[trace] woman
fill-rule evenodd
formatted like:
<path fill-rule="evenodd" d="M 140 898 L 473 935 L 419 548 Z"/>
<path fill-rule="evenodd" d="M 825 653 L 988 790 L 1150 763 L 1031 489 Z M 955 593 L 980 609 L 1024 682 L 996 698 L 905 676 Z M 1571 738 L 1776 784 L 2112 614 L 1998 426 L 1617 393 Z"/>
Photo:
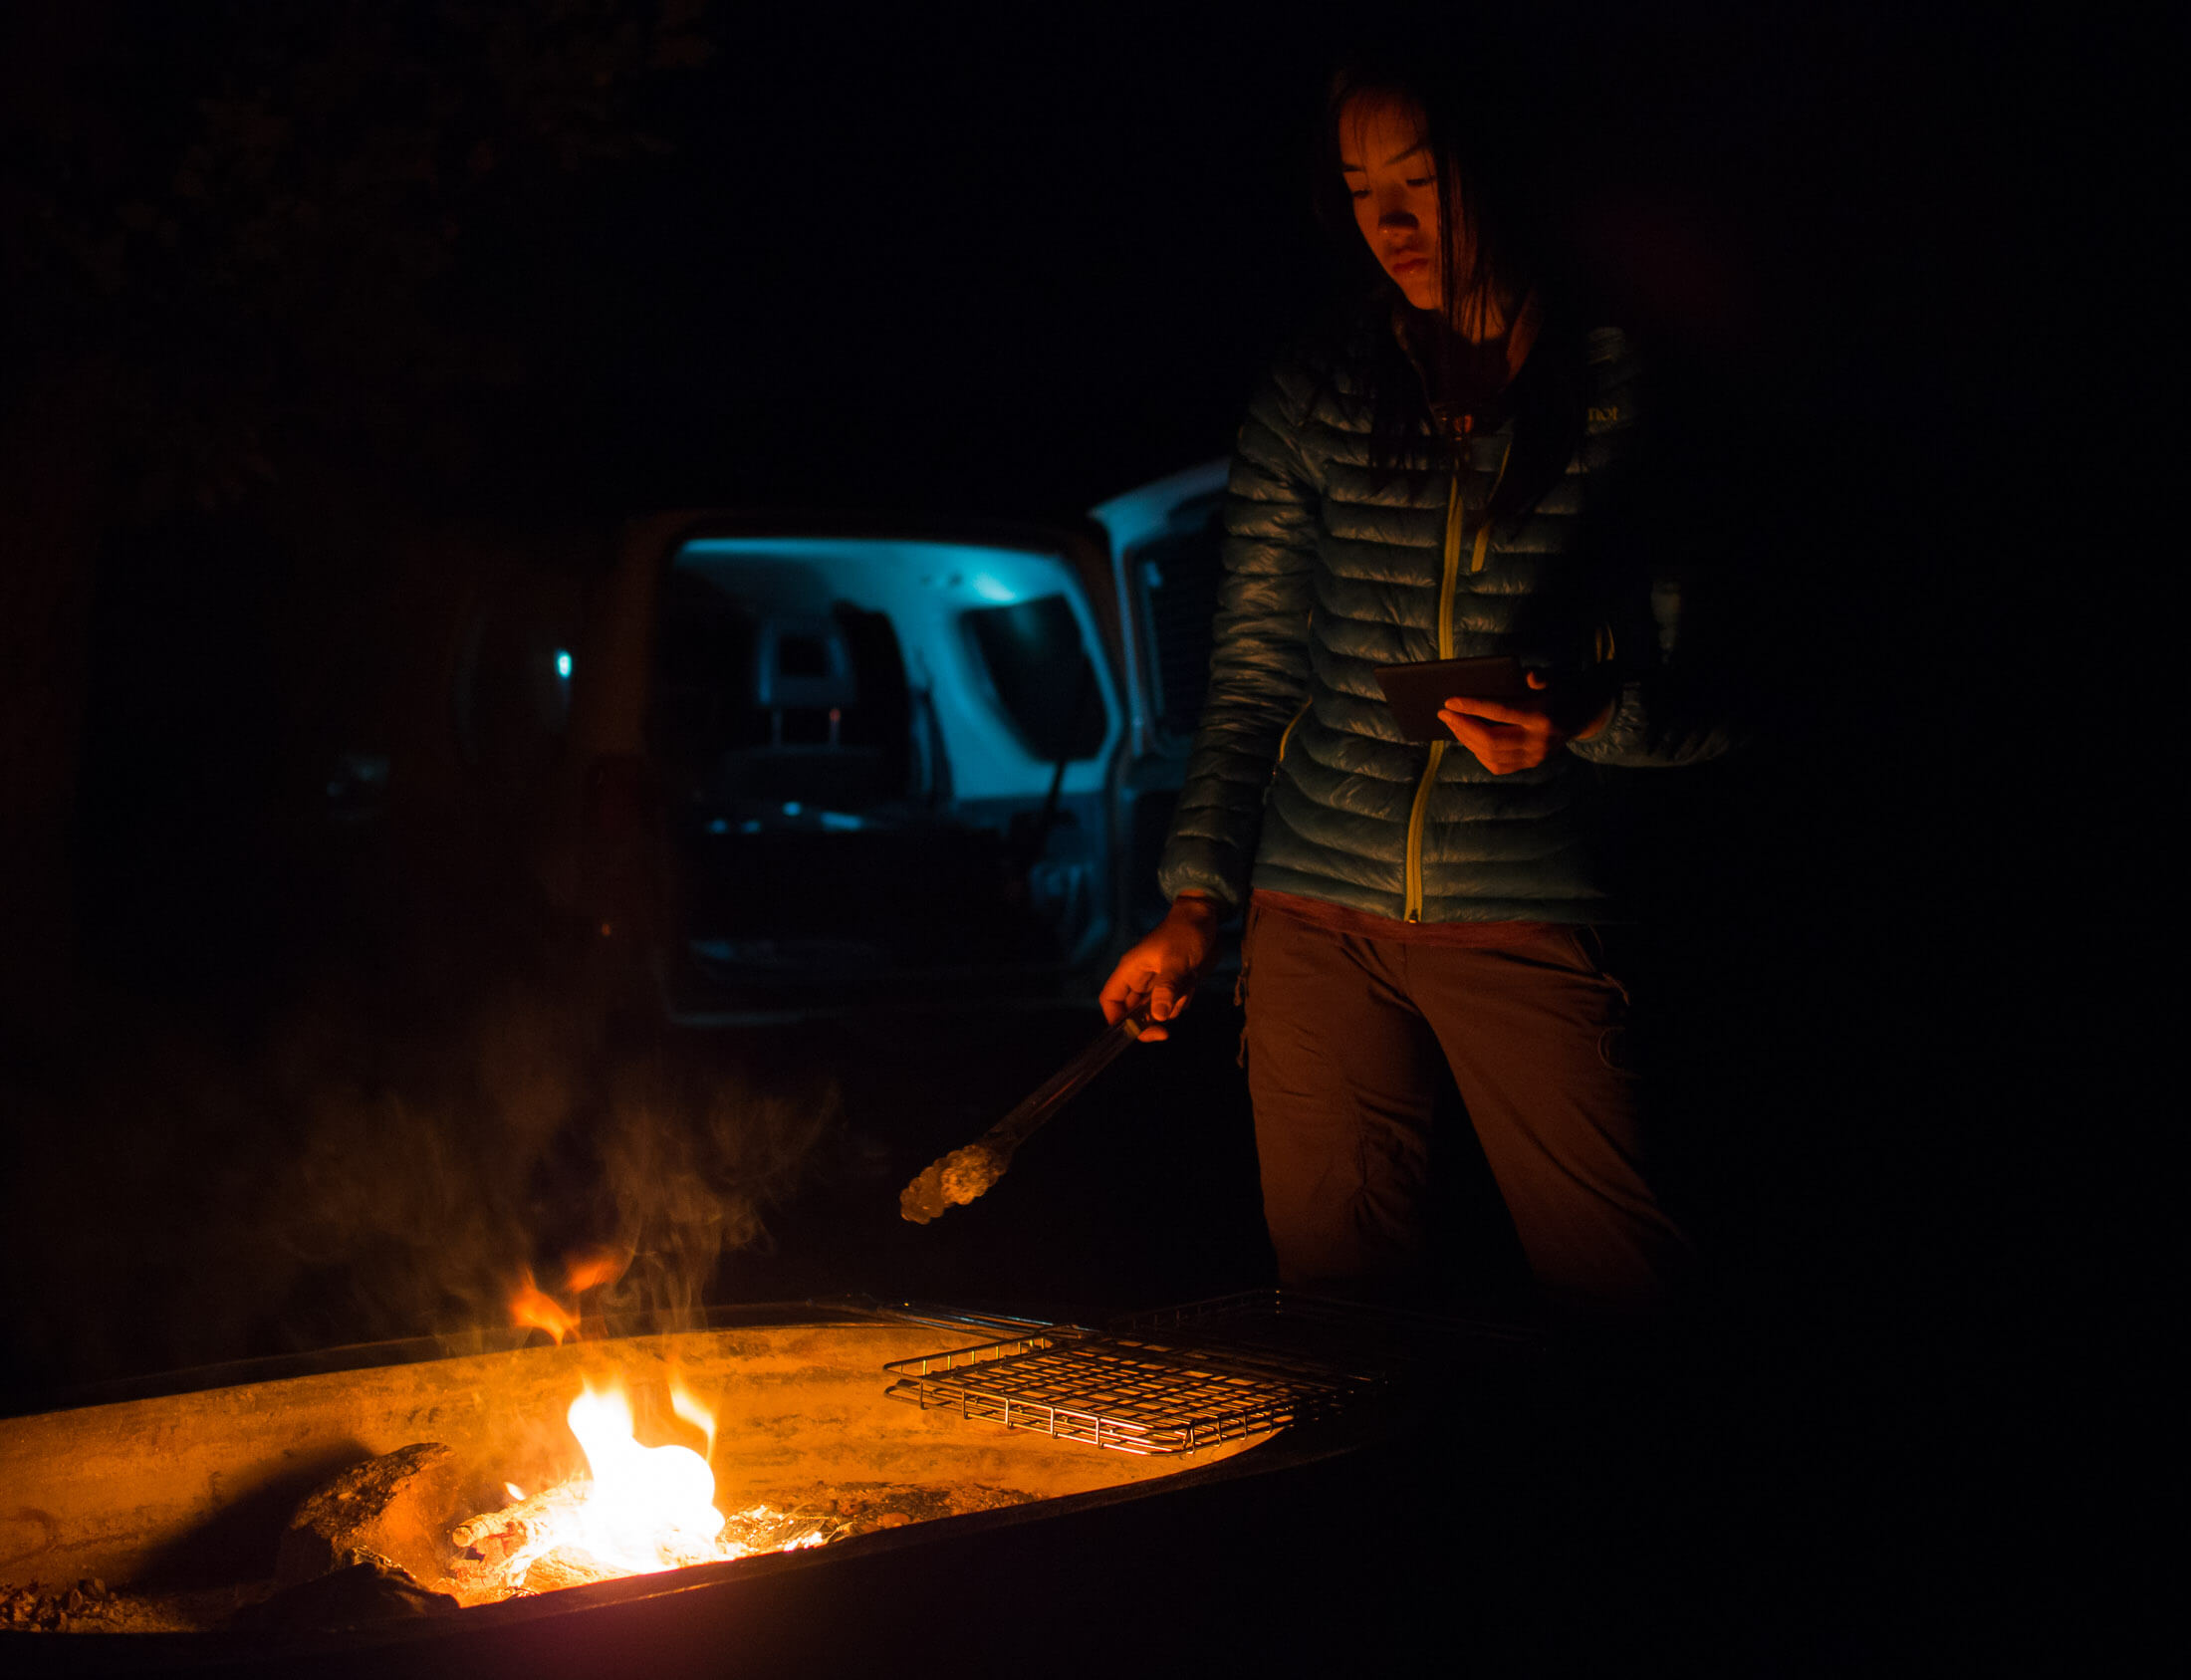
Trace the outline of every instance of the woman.
<path fill-rule="evenodd" d="M 1589 765 L 1681 764 L 1719 751 L 1720 732 L 1668 716 L 1656 654 L 1671 643 L 1670 592 L 1620 588 L 1577 542 L 1591 484 L 1625 452 L 1633 385 L 1619 334 L 1589 331 L 1531 250 L 1529 205 L 1505 202 L 1472 163 L 1456 117 L 1403 69 L 1361 66 L 1336 77 L 1328 104 L 1326 171 L 1377 271 L 1375 301 L 1336 343 L 1284 358 L 1253 399 L 1233 464 L 1210 689 L 1159 873 L 1171 911 L 1120 963 L 1101 993 L 1109 1020 L 1143 1007 L 1159 1023 L 1186 1007 L 1227 914 L 1244 909 L 1245 1046 L 1268 1224 L 1285 1284 L 1387 1293 L 1422 1281 L 1432 1104 L 1449 1067 L 1542 1292 L 1564 1301 L 1621 1310 L 1648 1309 L 1673 1289 L 1686 1245 L 1644 1178 L 1636 1080 L 1616 1053 L 1627 995 L 1601 968 L 1596 925 L 1608 917 Z M 1406 742 L 1371 675 L 1376 665 L 1488 654 L 1516 655 L 1528 670 L 1529 702 L 1449 698 L 1439 715 L 1451 741 Z"/>

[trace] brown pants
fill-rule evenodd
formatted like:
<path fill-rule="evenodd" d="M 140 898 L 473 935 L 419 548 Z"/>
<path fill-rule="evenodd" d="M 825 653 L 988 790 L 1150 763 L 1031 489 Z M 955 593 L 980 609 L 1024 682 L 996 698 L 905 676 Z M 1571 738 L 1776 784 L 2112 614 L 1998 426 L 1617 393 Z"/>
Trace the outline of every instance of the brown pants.
<path fill-rule="evenodd" d="M 1541 1292 L 1556 1303 L 1621 1310 L 1647 1309 L 1665 1299 L 1683 1266 L 1687 1245 L 1643 1177 L 1638 1077 L 1620 1066 L 1627 993 L 1601 969 L 1593 930 L 1558 927 L 1501 948 L 1450 948 L 1336 933 L 1277 913 L 1251 911 L 1244 954 L 1245 1045 L 1267 1222 L 1284 1284 L 1310 1287 L 1404 1286 L 1423 1268 L 1433 1104 L 1449 1066 Z"/>

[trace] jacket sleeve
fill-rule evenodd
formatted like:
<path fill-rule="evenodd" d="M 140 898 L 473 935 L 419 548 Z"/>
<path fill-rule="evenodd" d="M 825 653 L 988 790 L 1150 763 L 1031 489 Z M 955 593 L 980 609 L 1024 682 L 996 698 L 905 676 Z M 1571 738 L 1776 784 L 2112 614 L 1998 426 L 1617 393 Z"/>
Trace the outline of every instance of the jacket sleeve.
<path fill-rule="evenodd" d="M 1628 563 L 1636 554 L 1664 556 L 1678 549 L 1668 531 L 1693 527 L 1696 513 L 1647 461 L 1631 458 L 1632 423 L 1639 381 L 1634 358 L 1617 332 L 1601 331 L 1590 342 L 1600 377 L 1596 399 L 1609 419 L 1626 418 L 1605 441 L 1615 460 L 1609 521 L 1590 538 L 1609 574 L 1624 580 L 1606 603 L 1618 630 L 1612 665 L 1615 688 L 1613 711 L 1597 735 L 1569 742 L 1569 750 L 1587 762 L 1624 768 L 1678 767 L 1714 759 L 1749 737 L 1748 708 L 1740 703 L 1739 650 L 1729 645 L 1724 587 L 1714 590 L 1702 573 L 1684 577 L 1665 565 Z"/>
<path fill-rule="evenodd" d="M 1209 687 L 1157 877 L 1167 901 L 1190 889 L 1211 893 L 1231 912 L 1246 901 L 1265 800 L 1284 735 L 1309 695 L 1308 623 L 1313 598 L 1321 490 L 1300 445 L 1314 391 L 1308 373 L 1281 367 L 1257 390 L 1240 433 L 1229 481 Z"/>
<path fill-rule="evenodd" d="M 1650 591 L 1650 622 L 1656 633 L 1644 657 L 1618 660 L 1619 680 L 1610 717 L 1598 734 L 1569 742 L 1569 750 L 1588 762 L 1623 768 L 1679 767 L 1715 759 L 1737 745 L 1747 732 L 1737 724 L 1728 672 L 1699 659 L 1682 657 L 1680 586 L 1666 580 L 1655 580 Z"/>

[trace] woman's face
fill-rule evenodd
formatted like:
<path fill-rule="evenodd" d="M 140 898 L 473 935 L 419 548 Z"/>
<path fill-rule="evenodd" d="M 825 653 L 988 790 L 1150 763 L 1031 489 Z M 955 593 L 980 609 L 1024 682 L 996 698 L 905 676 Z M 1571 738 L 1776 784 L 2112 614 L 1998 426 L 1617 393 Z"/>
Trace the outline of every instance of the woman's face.
<path fill-rule="evenodd" d="M 1356 224 L 1377 260 L 1414 309 L 1436 311 L 1443 303 L 1442 249 L 1435 164 L 1426 140 L 1421 113 L 1408 102 L 1359 95 L 1341 109 L 1338 133 L 1342 178 L 1351 195 Z"/>

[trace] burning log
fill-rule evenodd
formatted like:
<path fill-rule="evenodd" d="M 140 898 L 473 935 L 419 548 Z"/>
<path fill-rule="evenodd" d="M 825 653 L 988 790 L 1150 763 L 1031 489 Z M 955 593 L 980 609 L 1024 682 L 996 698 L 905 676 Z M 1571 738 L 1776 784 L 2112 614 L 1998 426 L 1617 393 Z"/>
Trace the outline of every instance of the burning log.
<path fill-rule="evenodd" d="M 524 1571 L 521 1584 L 511 1590 L 531 1594 L 555 1591 L 616 1577 L 623 1572 L 607 1566 L 580 1549 L 559 1547 L 534 1560 Z"/>
<path fill-rule="evenodd" d="M 500 1511 L 482 1513 L 459 1524 L 449 1533 L 450 1546 L 468 1558 L 499 1566 L 521 1552 L 553 1544 L 553 1537 L 584 1505 L 588 1492 L 585 1482 L 565 1482 L 523 1499 Z"/>
<path fill-rule="evenodd" d="M 467 1599 L 553 1589 L 589 1580 L 667 1569 L 746 1556 L 750 1549 L 722 1537 L 727 1521 L 713 1505 L 715 1480 L 705 1456 L 682 1445 L 643 1446 L 635 1439 L 629 1398 L 619 1383 L 597 1392 L 590 1384 L 572 1404 L 566 1418 L 587 1458 L 590 1472 L 528 1498 L 512 1485 L 513 1505 L 460 1522 L 449 1534 L 456 1587 Z M 711 1438 L 714 1416 L 673 1380 L 672 1408 Z"/>
<path fill-rule="evenodd" d="M 457 1555 L 450 1568 L 452 1583 L 465 1602 L 479 1601 L 520 1591 L 538 1593 L 631 1573 L 629 1566 L 598 1558 L 584 1543 L 586 1509 L 595 1489 L 589 1478 L 576 1478 L 519 1500 L 507 1508 L 469 1518 L 450 1531 L 449 1542 Z M 656 1566 L 674 1567 L 744 1556 L 754 1551 L 777 1549 L 687 1536 L 664 1536 Z"/>
<path fill-rule="evenodd" d="M 457 1458 L 447 1445 L 419 1442 L 352 1467 L 321 1487 L 299 1507 L 281 1541 L 276 1563 L 276 1585 L 284 1589 L 365 1561 L 383 1560 L 421 1581 L 436 1578 L 443 1562 L 442 1532 L 456 1496 Z"/>
<path fill-rule="evenodd" d="M 392 1616 L 444 1613 L 459 1608 L 459 1598 L 426 1583 L 442 1577 L 442 1530 L 456 1491 L 457 1457 L 444 1443 L 416 1443 L 351 1467 L 315 1491 L 297 1508 L 277 1552 L 274 1596 L 248 1614 L 259 1625 L 296 1628 L 341 1626 Z"/>

